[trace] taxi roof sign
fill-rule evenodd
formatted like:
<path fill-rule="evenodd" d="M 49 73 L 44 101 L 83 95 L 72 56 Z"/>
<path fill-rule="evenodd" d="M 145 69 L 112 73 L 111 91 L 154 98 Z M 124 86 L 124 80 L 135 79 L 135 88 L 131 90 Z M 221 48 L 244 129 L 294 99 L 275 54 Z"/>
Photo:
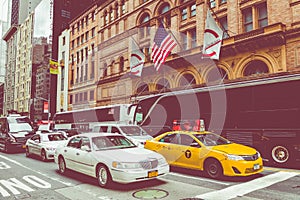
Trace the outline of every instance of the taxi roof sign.
<path fill-rule="evenodd" d="M 202 119 L 198 119 L 194 120 L 188 119 L 190 120 L 173 120 L 173 125 L 172 130 L 180 130 L 191 131 L 195 131 L 200 132 L 205 131 L 205 127 L 204 120 Z"/>

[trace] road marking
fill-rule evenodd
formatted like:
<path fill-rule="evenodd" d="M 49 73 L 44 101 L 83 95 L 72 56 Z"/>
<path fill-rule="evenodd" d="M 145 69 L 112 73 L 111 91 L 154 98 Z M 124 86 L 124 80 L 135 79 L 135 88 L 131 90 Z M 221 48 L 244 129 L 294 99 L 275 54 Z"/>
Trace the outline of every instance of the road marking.
<path fill-rule="evenodd" d="M 214 200 L 221 200 L 230 199 L 243 196 L 244 195 L 263 188 L 268 187 L 276 183 L 284 181 L 292 177 L 299 175 L 298 173 L 292 172 L 284 172 L 280 171 L 260 178 L 255 179 L 251 181 L 244 183 L 228 187 L 224 189 L 207 193 L 195 196 L 198 198 L 209 200 L 211 199 Z"/>
<path fill-rule="evenodd" d="M 2 155 L 0 155 L 0 158 L 2 158 L 15 164 L 26 169 L 34 172 L 47 178 L 61 183 L 67 186 L 74 186 L 74 184 L 66 182 L 63 181 L 57 178 L 52 177 L 49 175 L 48 175 L 36 170 L 37 169 L 32 169 L 14 160 Z"/>
<path fill-rule="evenodd" d="M 282 168 L 266 167 L 263 168 L 266 170 L 276 172 L 280 171 L 287 172 L 292 172 L 300 174 L 300 170 L 296 169 L 292 169 Z"/>
<path fill-rule="evenodd" d="M 208 182 L 215 183 L 223 185 L 232 185 L 229 183 L 225 183 L 220 181 L 208 179 L 204 178 L 189 176 L 177 173 L 171 172 L 169 173 L 168 174 L 180 177 L 183 177 L 189 179 L 199 180 Z M 164 177 L 160 177 L 163 179 L 164 179 Z"/>

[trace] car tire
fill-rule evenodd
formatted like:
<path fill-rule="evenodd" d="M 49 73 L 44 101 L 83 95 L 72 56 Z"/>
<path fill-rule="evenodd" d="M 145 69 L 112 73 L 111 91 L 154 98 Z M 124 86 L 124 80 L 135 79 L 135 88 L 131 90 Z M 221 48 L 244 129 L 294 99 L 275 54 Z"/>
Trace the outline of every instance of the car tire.
<path fill-rule="evenodd" d="M 26 157 L 30 157 L 31 156 L 28 145 L 25 150 L 25 153 Z"/>
<path fill-rule="evenodd" d="M 41 152 L 41 157 L 42 161 L 46 162 L 48 160 L 46 154 L 45 150 L 43 148 Z"/>
<path fill-rule="evenodd" d="M 280 144 L 276 144 L 275 146 L 274 144 L 270 150 L 270 157 L 274 165 L 275 164 L 277 166 L 285 165 L 290 161 L 291 153 L 288 147 L 285 146 Z"/>
<path fill-rule="evenodd" d="M 58 164 L 59 172 L 62 174 L 66 173 L 67 170 L 65 161 L 63 157 L 61 156 L 59 157 L 58 158 Z"/>
<path fill-rule="evenodd" d="M 104 165 L 102 164 L 97 167 L 97 180 L 100 187 L 107 188 L 111 185 L 112 181 L 112 178 L 108 168 Z"/>
<path fill-rule="evenodd" d="M 222 166 L 218 160 L 214 159 L 210 159 L 205 162 L 205 171 L 208 176 L 215 179 L 221 178 L 223 175 L 223 170 Z"/>

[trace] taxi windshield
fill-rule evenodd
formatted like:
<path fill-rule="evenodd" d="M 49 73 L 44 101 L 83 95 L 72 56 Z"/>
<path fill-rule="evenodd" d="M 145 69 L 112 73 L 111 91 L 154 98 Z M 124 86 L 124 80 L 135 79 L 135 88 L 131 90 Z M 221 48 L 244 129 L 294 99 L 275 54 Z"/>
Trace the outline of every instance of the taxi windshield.
<path fill-rule="evenodd" d="M 15 133 L 25 131 L 29 132 L 32 131 L 32 126 L 31 128 L 30 124 L 26 123 L 13 123 L 9 124 L 9 129 L 11 133 Z"/>
<path fill-rule="evenodd" d="M 206 146 L 213 146 L 229 144 L 231 143 L 230 141 L 218 135 L 210 133 L 211 134 L 194 134 L 194 136 L 198 139 Z"/>

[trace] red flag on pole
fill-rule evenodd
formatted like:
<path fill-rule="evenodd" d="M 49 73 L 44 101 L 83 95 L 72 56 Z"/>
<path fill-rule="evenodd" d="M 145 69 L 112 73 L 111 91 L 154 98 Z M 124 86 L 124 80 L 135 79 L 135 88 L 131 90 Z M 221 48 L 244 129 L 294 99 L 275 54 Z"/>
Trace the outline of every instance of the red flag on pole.
<path fill-rule="evenodd" d="M 203 57 L 209 57 L 212 59 L 219 59 L 221 46 L 222 42 L 223 34 L 223 30 L 218 26 L 216 22 L 212 16 L 210 11 L 208 9 L 207 14 L 207 16 L 206 21 L 204 35 L 204 41 L 202 53 L 203 53 Z"/>

